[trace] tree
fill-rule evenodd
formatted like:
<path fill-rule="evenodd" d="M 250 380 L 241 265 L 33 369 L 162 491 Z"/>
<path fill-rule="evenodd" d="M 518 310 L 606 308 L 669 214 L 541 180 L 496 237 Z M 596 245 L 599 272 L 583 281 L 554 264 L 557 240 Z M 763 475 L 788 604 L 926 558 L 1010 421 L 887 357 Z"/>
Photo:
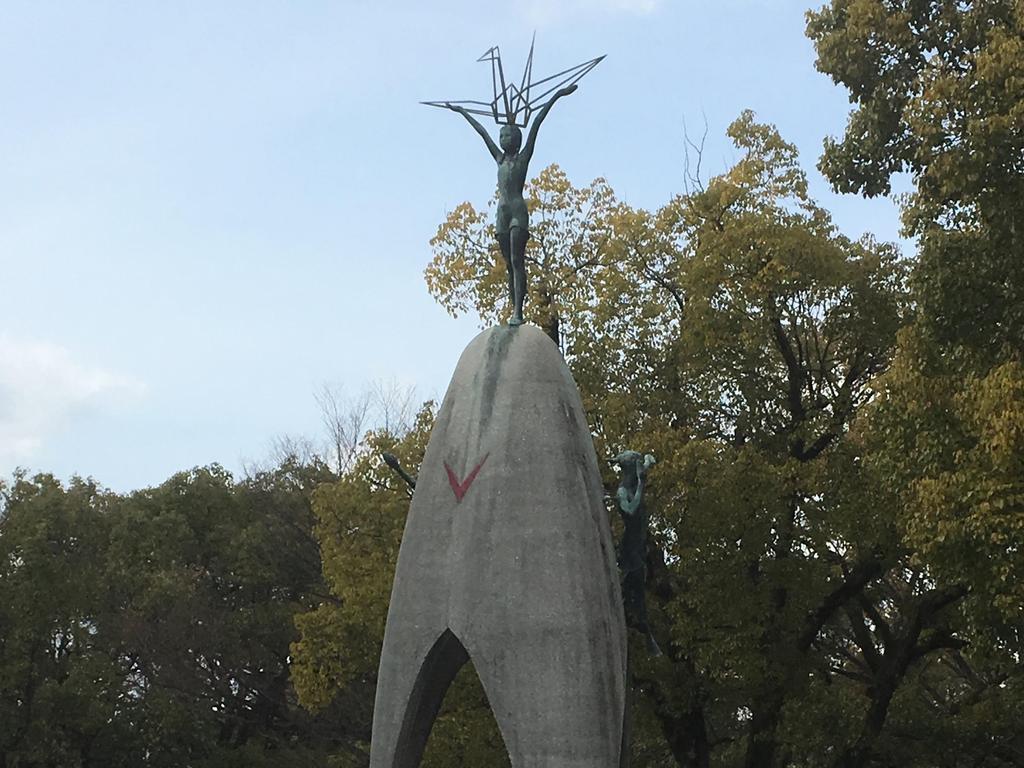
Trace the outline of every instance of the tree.
<path fill-rule="evenodd" d="M 985 738 L 974 740 L 978 765 L 1023 764 L 1024 744 L 1004 713 L 1022 711 L 1021 642 L 1024 635 L 1024 556 L 1018 544 L 1024 532 L 1024 252 L 1021 224 L 1024 219 L 1024 6 L 1017 0 L 925 3 L 836 0 L 809 16 L 808 31 L 818 49 L 818 67 L 850 90 L 854 106 L 844 138 L 827 143 L 821 166 L 837 188 L 869 195 L 888 194 L 893 173 L 909 172 L 914 191 L 902 201 L 905 230 L 919 242 L 912 283 L 917 306 L 912 325 L 902 333 L 895 365 L 879 385 L 883 395 L 872 418 L 872 455 L 894 493 L 897 512 L 927 574 L 971 590 L 963 606 L 970 647 L 948 659 L 928 708 L 937 717 L 952 711 L 970 718 L 993 717 Z"/>
<path fill-rule="evenodd" d="M 0 755 L 2 765 L 135 765 L 145 750 L 130 726 L 138 708 L 127 692 L 122 668 L 98 635 L 104 595 L 103 558 L 110 514 L 115 514 L 121 500 L 86 481 L 75 481 L 66 489 L 49 474 L 31 478 L 19 473 L 3 491 L 3 507 L 0 516 Z"/>
<path fill-rule="evenodd" d="M 363 446 L 362 440 L 368 431 L 379 429 L 396 434 L 403 434 L 409 430 L 414 416 L 414 390 L 410 387 L 403 387 L 394 382 L 378 381 L 365 388 L 358 395 L 347 397 L 339 385 L 323 384 L 314 396 L 319 408 L 327 443 L 323 459 L 336 473 L 342 474 L 353 467 Z"/>
<path fill-rule="evenodd" d="M 158 487 L 123 496 L 104 491 L 90 481 L 74 480 L 67 488 L 49 476 L 19 476 L 4 490 L 0 532 L 0 757 L 7 766 L 244 766 L 325 765 L 329 754 L 346 743 L 347 733 L 336 722 L 312 717 L 298 707 L 289 679 L 288 648 L 295 635 L 293 616 L 325 595 L 317 543 L 312 536 L 311 488 L 330 477 L 322 466 L 287 463 L 237 483 L 218 466 L 180 473 Z"/>
<path fill-rule="evenodd" d="M 839 190 L 875 195 L 889 193 L 891 176 L 903 170 L 911 175 L 915 187 L 903 206 L 907 234 L 921 238 L 915 275 L 921 322 L 940 343 L 969 345 L 989 363 L 1008 349 L 1020 349 L 1024 335 L 1024 273 L 1020 268 L 1024 190 L 1024 11 L 1019 0 L 983 0 L 967 3 L 896 0 L 837 0 L 809 15 L 808 34 L 816 44 L 819 68 L 848 88 L 855 106 L 842 141 L 827 140 L 820 167 Z"/>

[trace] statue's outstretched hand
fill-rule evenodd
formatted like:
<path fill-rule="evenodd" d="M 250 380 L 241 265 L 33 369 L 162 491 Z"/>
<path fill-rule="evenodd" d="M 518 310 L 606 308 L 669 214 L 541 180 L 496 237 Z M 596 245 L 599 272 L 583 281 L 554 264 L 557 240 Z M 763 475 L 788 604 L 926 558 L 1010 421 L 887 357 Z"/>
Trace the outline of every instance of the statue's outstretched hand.
<path fill-rule="evenodd" d="M 576 91 L 579 85 L 574 83 L 568 86 L 562 88 L 556 93 L 556 97 L 560 97 L 569 95 Z"/>
<path fill-rule="evenodd" d="M 637 462 L 637 474 L 639 478 L 646 478 L 649 470 L 656 462 L 655 457 L 651 454 L 647 454 L 642 462 L 640 461 Z"/>

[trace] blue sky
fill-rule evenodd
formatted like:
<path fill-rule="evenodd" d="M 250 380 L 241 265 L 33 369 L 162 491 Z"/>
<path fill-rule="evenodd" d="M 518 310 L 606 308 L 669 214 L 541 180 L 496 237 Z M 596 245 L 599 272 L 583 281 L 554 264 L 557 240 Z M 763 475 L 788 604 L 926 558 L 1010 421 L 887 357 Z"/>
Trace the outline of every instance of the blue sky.
<path fill-rule="evenodd" d="M 428 241 L 447 212 L 465 199 L 483 205 L 494 191 L 494 167 L 481 142 L 457 116 L 417 104 L 426 99 L 488 98 L 489 70 L 476 57 L 499 44 L 507 67 L 518 72 L 536 30 L 535 74 L 544 75 L 601 54 L 609 55 L 551 115 L 541 134 L 532 169 L 557 161 L 578 185 L 601 175 L 631 205 L 655 208 L 683 189 L 683 122 L 697 135 L 709 123 L 704 170 L 719 173 L 736 158 L 724 131 L 741 110 L 751 108 L 799 147 L 815 193 L 847 234 L 897 239 L 899 218 L 892 203 L 832 195 L 814 168 L 824 136 L 841 133 L 849 107 L 845 92 L 815 71 L 813 48 L 803 35 L 805 3 L 786 0 L 528 0 L 511 3 L 387 0 L 61 2 L 5 0 L 0 12 L 0 477 L 18 467 L 91 476 L 118 491 L 158 483 L 177 470 L 217 461 L 233 470 L 267 455 L 274 437 L 320 435 L 315 391 L 327 383 L 354 394 L 375 380 L 415 386 L 422 397 L 442 395 L 460 351 L 477 330 L 476 317 L 452 319 L 426 294 L 421 272 L 431 257 Z"/>

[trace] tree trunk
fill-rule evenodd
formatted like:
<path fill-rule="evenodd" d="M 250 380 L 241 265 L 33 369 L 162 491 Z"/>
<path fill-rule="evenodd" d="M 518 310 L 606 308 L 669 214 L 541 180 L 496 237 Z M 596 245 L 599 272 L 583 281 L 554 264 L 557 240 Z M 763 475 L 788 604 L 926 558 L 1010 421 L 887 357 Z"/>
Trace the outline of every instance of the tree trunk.
<path fill-rule="evenodd" d="M 750 727 L 744 764 L 744 768 L 774 768 L 777 759 L 778 747 L 777 735 L 784 697 L 780 683 L 762 699 L 754 704 Z"/>
<path fill-rule="evenodd" d="M 683 653 L 671 643 L 666 643 L 664 649 L 665 656 L 685 678 L 685 684 L 691 696 L 688 708 L 683 713 L 678 713 L 678 707 L 669 704 L 662 690 L 660 679 L 644 680 L 652 700 L 654 712 L 678 768 L 709 768 L 711 750 L 696 666 L 691 658 Z M 675 589 L 669 578 L 663 550 L 655 546 L 649 546 L 646 557 L 648 596 L 665 605 L 675 598 Z"/>
<path fill-rule="evenodd" d="M 673 718 L 660 718 L 663 732 L 677 765 L 681 768 L 708 768 L 710 761 L 710 750 L 705 719 L 702 708 L 695 706 L 681 716 Z"/>
<path fill-rule="evenodd" d="M 561 351 L 560 317 L 550 293 L 545 286 L 542 285 L 539 290 L 540 304 L 541 308 L 540 313 L 538 318 L 540 327 L 552 340 Z"/>
<path fill-rule="evenodd" d="M 938 613 L 967 594 L 967 589 L 961 584 L 942 589 L 935 589 L 921 597 L 909 612 L 909 618 L 902 632 L 891 640 L 889 646 L 880 657 L 880 662 L 875 670 L 874 682 L 870 690 L 870 704 L 857 739 L 840 753 L 834 764 L 835 768 L 861 768 L 867 761 L 884 726 L 892 698 L 912 663 L 939 648 L 955 648 L 964 645 L 961 641 L 944 632 L 932 634 L 931 638 L 921 641 L 922 630 L 932 625 Z"/>

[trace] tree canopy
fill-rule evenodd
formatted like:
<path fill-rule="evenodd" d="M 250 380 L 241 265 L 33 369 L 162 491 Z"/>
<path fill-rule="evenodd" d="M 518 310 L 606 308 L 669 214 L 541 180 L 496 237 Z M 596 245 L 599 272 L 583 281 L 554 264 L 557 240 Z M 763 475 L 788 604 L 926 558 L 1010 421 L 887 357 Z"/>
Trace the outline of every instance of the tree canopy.
<path fill-rule="evenodd" d="M 839 192 L 891 196 L 894 176 L 904 173 L 913 191 L 896 199 L 915 252 L 842 233 L 812 197 L 795 146 L 746 111 L 727 129 L 739 160 L 653 211 L 628 206 L 603 178 L 578 187 L 555 165 L 528 183 L 531 229 L 527 315 L 559 345 L 579 387 L 600 458 L 635 448 L 659 457 L 647 479 L 652 542 L 647 560 L 649 614 L 663 656 L 650 657 L 640 636 L 630 634 L 631 765 L 700 768 L 1004 768 L 1024 765 L 1024 326 L 1024 1 L 833 0 L 806 17 L 820 69 L 849 91 L 853 107 L 844 136 L 827 140 L 818 166 Z M 379 648 L 411 491 L 381 458 L 386 450 L 415 475 L 434 421 L 433 402 L 406 419 L 407 397 L 379 392 L 385 415 L 374 423 L 366 400 L 346 405 L 327 387 L 317 396 L 330 434 L 324 457 L 294 442 L 272 466 L 237 479 L 216 465 L 178 473 L 158 487 L 118 495 L 89 480 L 17 473 L 0 487 L 0 764 L 13 768 L 92 766 L 367 766 Z M 475 314 L 485 326 L 507 317 L 507 281 L 487 207 L 465 202 L 440 223 L 425 276 L 428 291 L 448 312 Z M 467 664 L 448 693 L 423 759 L 425 767 L 509 765 L 484 689 Z M 602 479 L 613 498 L 617 479 L 608 462 Z"/>
<path fill-rule="evenodd" d="M 255 766 L 328 765 L 328 757 L 353 738 L 334 712 L 332 719 L 312 717 L 298 706 L 289 679 L 289 644 L 295 637 L 293 615 L 329 596 L 323 581 L 309 500 L 313 488 L 329 477 L 322 468 L 288 462 L 238 483 L 217 466 L 179 473 L 157 488 L 121 496 L 79 479 L 65 485 L 47 475 L 18 475 L 3 490 L 0 536 L 0 762 L 7 766 Z"/>

